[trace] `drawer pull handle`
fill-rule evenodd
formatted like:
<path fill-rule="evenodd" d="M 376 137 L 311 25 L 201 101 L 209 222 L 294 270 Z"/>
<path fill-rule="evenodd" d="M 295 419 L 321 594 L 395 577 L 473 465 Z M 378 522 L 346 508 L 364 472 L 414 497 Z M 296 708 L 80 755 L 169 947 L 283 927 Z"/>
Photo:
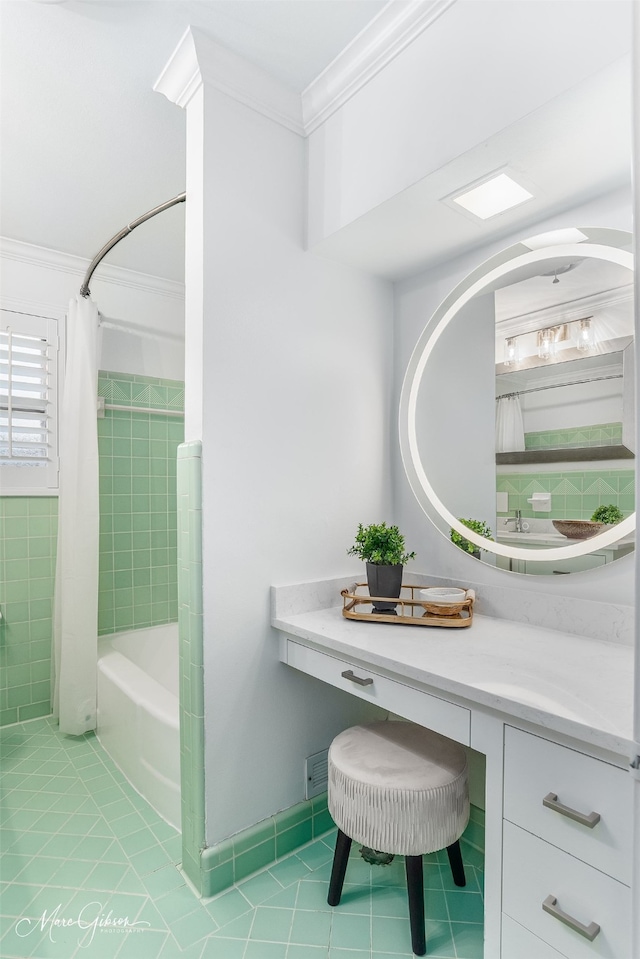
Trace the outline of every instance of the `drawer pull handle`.
<path fill-rule="evenodd" d="M 594 940 L 600 931 L 600 927 L 596 922 L 591 922 L 588 926 L 580 922 L 560 909 L 557 905 L 557 899 L 553 896 L 549 894 L 542 904 L 542 909 L 590 941 Z"/>
<path fill-rule="evenodd" d="M 373 685 L 373 678 L 362 678 L 354 674 L 352 670 L 346 670 L 341 673 L 342 677 L 359 685 L 364 686 Z"/>
<path fill-rule="evenodd" d="M 557 794 L 549 793 L 543 800 L 543 805 L 559 813 L 564 816 L 577 822 L 589 828 L 594 828 L 601 818 L 600 814 L 596 812 L 592 812 L 589 814 L 585 814 L 561 803 L 558 800 Z"/>

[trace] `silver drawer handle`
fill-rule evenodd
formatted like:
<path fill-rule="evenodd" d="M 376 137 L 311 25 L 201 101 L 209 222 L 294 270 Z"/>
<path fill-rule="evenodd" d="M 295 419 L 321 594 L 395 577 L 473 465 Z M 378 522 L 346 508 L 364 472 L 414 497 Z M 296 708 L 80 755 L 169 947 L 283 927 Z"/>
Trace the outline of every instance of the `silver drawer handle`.
<path fill-rule="evenodd" d="M 584 825 L 589 828 L 594 828 L 601 818 L 600 814 L 596 812 L 592 812 L 589 814 L 582 813 L 570 807 L 558 802 L 557 794 L 549 793 L 543 800 L 543 806 L 551 809 L 572 820 Z"/>
<path fill-rule="evenodd" d="M 372 678 L 362 678 L 355 675 L 352 670 L 346 670 L 341 673 L 342 677 L 359 685 L 364 686 L 372 685 L 374 682 Z"/>
<path fill-rule="evenodd" d="M 591 922 L 588 927 L 560 909 L 557 905 L 557 899 L 553 896 L 549 894 L 542 904 L 542 909 L 590 941 L 594 940 L 600 931 L 600 927 L 597 923 Z"/>

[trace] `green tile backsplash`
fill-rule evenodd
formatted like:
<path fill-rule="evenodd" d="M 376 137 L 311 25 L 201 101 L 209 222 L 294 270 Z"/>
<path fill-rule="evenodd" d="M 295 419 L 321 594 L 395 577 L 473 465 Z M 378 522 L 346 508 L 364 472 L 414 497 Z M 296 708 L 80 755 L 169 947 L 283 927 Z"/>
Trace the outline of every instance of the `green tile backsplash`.
<path fill-rule="evenodd" d="M 635 509 L 635 473 L 633 469 L 592 469 L 560 472 L 530 472 L 497 474 L 497 491 L 509 493 L 509 511 L 520 509 L 522 516 L 553 519 L 589 519 L 597 507 L 602 504 L 615 504 L 628 517 Z M 551 512 L 534 512 L 528 500 L 534 492 L 551 492 Z"/>
<path fill-rule="evenodd" d="M 106 410 L 104 418 L 97 421 L 100 462 L 100 533 L 99 634 L 151 626 L 178 620 L 177 579 L 176 461 L 178 444 L 182 442 L 185 427 L 181 418 L 153 413 Z M 98 393 L 107 403 L 156 409 L 182 409 L 184 397 L 183 383 L 111 373 L 99 373 Z"/>
<path fill-rule="evenodd" d="M 159 414 L 106 411 L 104 419 L 98 419 L 100 463 L 100 543 L 99 634 L 178 620 L 176 554 L 176 455 L 183 433 L 183 419 Z M 0 663 L 0 726 L 49 713 L 53 599 L 56 552 L 58 502 L 56 497 L 0 497 Z M 98 393 L 109 403 L 155 409 L 183 410 L 184 386 L 178 381 L 100 372 Z"/>
<path fill-rule="evenodd" d="M 48 714 L 50 710 L 50 686 L 52 615 L 57 525 L 57 497 L 0 497 L 0 606 L 2 613 L 0 624 L 0 726 Z"/>
<path fill-rule="evenodd" d="M 622 444 L 622 422 L 617 422 L 567 429 L 525 433 L 525 449 L 549 449 L 595 447 Z"/>

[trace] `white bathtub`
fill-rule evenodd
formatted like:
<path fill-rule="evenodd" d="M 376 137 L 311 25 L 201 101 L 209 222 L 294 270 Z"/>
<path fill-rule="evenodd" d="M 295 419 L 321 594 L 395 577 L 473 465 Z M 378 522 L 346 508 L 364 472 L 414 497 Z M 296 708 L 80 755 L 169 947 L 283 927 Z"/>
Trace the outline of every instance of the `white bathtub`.
<path fill-rule="evenodd" d="M 102 636 L 98 640 L 97 735 L 102 746 L 138 792 L 175 828 L 180 829 L 179 660 L 177 623 Z"/>

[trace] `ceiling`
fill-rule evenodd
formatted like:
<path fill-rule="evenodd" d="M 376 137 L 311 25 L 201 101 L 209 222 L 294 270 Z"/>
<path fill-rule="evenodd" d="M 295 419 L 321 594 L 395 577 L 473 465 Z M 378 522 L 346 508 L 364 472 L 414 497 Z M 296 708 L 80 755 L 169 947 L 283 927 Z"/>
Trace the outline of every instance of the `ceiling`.
<path fill-rule="evenodd" d="M 151 89 L 189 24 L 198 27 L 224 45 L 262 67 L 300 93 L 386 5 L 386 0 L 61 0 L 1 0 L 0 5 L 0 109 L 2 152 L 0 191 L 0 229 L 1 235 L 91 259 L 107 240 L 133 219 L 185 189 L 185 112 Z M 184 207 L 178 206 L 142 226 L 110 254 L 107 262 L 171 279 L 184 279 Z"/>
<path fill-rule="evenodd" d="M 318 246 L 318 251 L 396 281 L 494 240 L 511 237 L 517 229 L 525 236 L 540 232 L 535 226 L 542 220 L 608 192 L 631 187 L 631 57 L 623 55 L 570 89 L 463 154 L 347 226 Z M 533 199 L 484 222 L 442 200 L 453 192 L 502 168 L 534 194 Z"/>
<path fill-rule="evenodd" d="M 188 24 L 195 25 L 222 44 L 264 68 L 300 93 L 387 4 L 377 0 L 0 0 L 0 75 L 2 155 L 0 206 L 0 233 L 8 237 L 90 258 L 127 222 L 185 189 L 185 113 L 151 89 Z M 395 280 L 530 225 L 601 193 L 630 186 L 631 162 L 629 38 L 620 27 L 625 17 L 615 16 L 621 55 L 581 83 L 389 200 L 318 245 L 317 252 Z M 144 224 L 108 255 L 110 263 L 179 281 L 184 278 L 184 207 L 180 205 Z M 452 191 L 504 165 L 536 187 L 534 199 L 483 224 L 440 201 Z"/>

